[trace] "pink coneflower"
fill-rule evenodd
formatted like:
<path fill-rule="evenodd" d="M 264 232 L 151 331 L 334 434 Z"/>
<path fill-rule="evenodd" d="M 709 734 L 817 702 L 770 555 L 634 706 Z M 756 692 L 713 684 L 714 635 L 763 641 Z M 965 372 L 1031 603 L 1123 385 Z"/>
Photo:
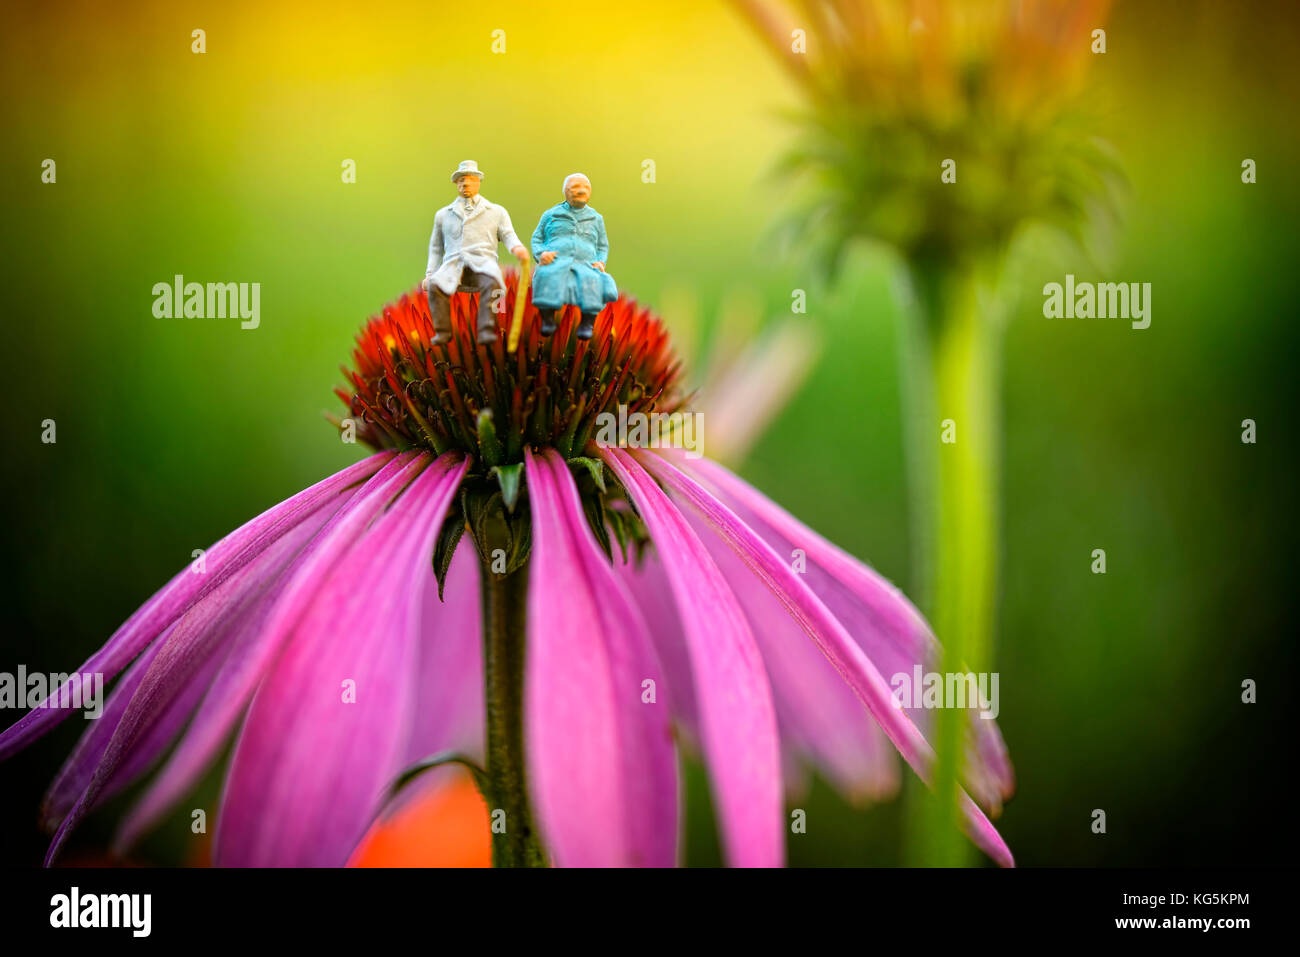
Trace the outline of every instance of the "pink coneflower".
<path fill-rule="evenodd" d="M 43 812 L 55 831 L 50 860 L 86 813 L 167 758 L 119 829 L 118 848 L 127 847 L 181 799 L 233 738 L 212 853 L 217 865 L 342 865 L 412 768 L 455 760 L 473 767 L 494 817 L 493 858 L 498 865 L 672 865 L 678 858 L 677 747 L 695 741 L 709 770 L 725 856 L 735 865 L 779 865 L 784 860 L 784 775 L 811 762 L 853 796 L 886 794 L 897 778 L 885 738 L 923 778 L 934 760 L 918 714 L 896 708 L 885 676 L 937 661 L 937 647 L 924 621 L 899 591 L 717 464 L 673 450 L 605 447 L 592 439 L 600 412 L 679 410 L 678 373 L 662 321 L 625 298 L 605 308 L 589 341 L 575 338 L 576 316 L 562 314 L 556 334 L 543 340 L 530 304 L 518 353 L 471 342 L 473 304 L 456 296 L 453 341 L 435 348 L 424 296 L 413 294 L 384 309 L 360 334 L 340 427 L 376 447 L 377 453 L 281 503 L 212 546 L 203 571 L 184 570 L 145 604 L 79 670 L 121 679 L 49 790 Z M 1012 855 L 977 804 L 996 814 L 1013 785 L 1004 747 L 991 721 L 971 720 L 963 800 L 966 832 L 996 862 L 1009 866 Z M 69 713 L 38 707 L 0 736 L 0 758 L 28 745 Z M 512 316 L 518 277 L 510 274 L 504 316 Z"/>

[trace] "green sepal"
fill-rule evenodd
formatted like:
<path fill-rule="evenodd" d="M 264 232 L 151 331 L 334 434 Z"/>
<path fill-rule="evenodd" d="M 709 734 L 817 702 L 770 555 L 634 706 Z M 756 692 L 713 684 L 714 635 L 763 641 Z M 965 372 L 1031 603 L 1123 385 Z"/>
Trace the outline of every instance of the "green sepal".
<path fill-rule="evenodd" d="M 606 512 L 602 499 L 598 496 L 583 496 L 582 499 L 587 522 L 598 542 L 611 562 L 613 561 L 613 554 L 605 522 Z"/>
<path fill-rule="evenodd" d="M 472 489 L 462 485 L 461 506 L 471 535 L 482 563 L 490 569 L 493 564 L 493 552 L 499 548 L 506 553 L 506 568 L 504 574 L 512 573 L 527 564 L 531 549 L 531 517 L 527 509 L 522 509 L 517 513 L 507 513 L 503 493 L 494 485 L 478 485 Z"/>
<path fill-rule="evenodd" d="M 507 563 L 507 573 L 513 573 L 526 565 L 531 554 L 531 524 L 530 515 L 524 515 L 522 521 L 512 521 L 511 547 L 508 552 Z"/>
<path fill-rule="evenodd" d="M 625 562 L 627 558 L 627 547 L 629 540 L 629 535 L 624 514 L 619 509 L 607 509 L 606 516 L 610 526 L 613 530 L 619 546 L 620 552 Z"/>
<path fill-rule="evenodd" d="M 628 545 L 633 545 L 636 563 L 640 563 L 649 540 L 649 534 L 641 517 L 633 509 L 607 508 L 605 514 L 607 521 L 613 529 L 618 541 L 624 560 L 628 561 Z"/>
<path fill-rule="evenodd" d="M 520 462 L 510 465 L 501 465 L 492 467 L 489 471 L 489 476 L 495 474 L 505 504 L 509 512 L 513 514 L 520 490 L 524 468 L 524 463 Z"/>
<path fill-rule="evenodd" d="M 584 466 L 597 488 L 601 493 L 606 493 L 606 487 L 603 476 L 604 465 L 601 460 L 582 456 L 567 459 L 569 466 Z"/>
<path fill-rule="evenodd" d="M 438 537 L 432 559 L 433 568 L 438 586 L 439 598 L 442 602 L 446 576 L 457 547 L 465 529 L 465 521 L 460 509 L 454 509 L 444 522 Z"/>
<path fill-rule="evenodd" d="M 449 751 L 435 754 L 420 760 L 404 769 L 394 781 L 389 790 L 389 798 L 395 797 L 402 789 L 423 773 L 434 768 L 451 764 L 460 764 L 469 770 L 481 795 L 490 803 L 488 778 L 485 770 L 464 754 Z"/>

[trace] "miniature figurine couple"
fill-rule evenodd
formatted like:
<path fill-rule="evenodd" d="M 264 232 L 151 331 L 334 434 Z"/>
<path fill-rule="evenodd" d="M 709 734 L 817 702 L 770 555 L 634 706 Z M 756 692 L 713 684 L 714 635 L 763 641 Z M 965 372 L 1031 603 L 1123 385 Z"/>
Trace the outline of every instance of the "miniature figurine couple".
<path fill-rule="evenodd" d="M 478 193 L 483 175 L 475 161 L 463 161 L 451 177 L 461 197 L 436 213 L 424 286 L 435 331 L 434 344 L 446 343 L 451 337 L 450 297 L 459 290 L 478 292 L 477 342 L 488 345 L 498 337 L 493 312 L 493 291 L 506 288 L 498 260 L 498 241 L 506 245 L 517 259 L 526 263 L 530 255 L 514 232 L 508 211 Z M 609 247 L 602 216 L 588 206 L 592 186 L 585 175 L 573 172 L 562 181 L 565 200 L 543 213 L 530 242 L 539 264 L 532 281 L 532 303 L 539 309 L 543 337 L 555 332 L 557 311 L 569 304 L 577 305 L 581 314 L 577 337 L 591 338 L 595 319 L 605 304 L 618 296 L 615 280 L 604 271 Z"/>

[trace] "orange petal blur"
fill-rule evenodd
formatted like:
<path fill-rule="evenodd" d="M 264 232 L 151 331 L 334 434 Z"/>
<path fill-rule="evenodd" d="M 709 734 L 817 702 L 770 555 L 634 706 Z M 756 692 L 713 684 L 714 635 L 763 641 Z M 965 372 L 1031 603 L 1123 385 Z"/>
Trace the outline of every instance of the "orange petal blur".
<path fill-rule="evenodd" d="M 491 867 L 490 821 L 487 807 L 468 772 L 457 769 L 445 776 L 442 783 L 409 802 L 401 809 L 376 823 L 362 840 L 348 863 L 355 867 Z"/>

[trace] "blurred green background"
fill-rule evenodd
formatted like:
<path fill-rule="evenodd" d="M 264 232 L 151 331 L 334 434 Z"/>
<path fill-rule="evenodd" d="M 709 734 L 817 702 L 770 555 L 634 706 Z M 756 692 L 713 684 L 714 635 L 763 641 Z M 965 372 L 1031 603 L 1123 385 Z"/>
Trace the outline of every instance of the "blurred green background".
<path fill-rule="evenodd" d="M 9 366 L 4 450 L 5 627 L 0 670 L 66 671 L 80 662 L 199 547 L 358 456 L 323 419 L 360 323 L 421 278 L 433 212 L 452 198 L 449 171 L 470 156 L 486 171 L 483 194 L 505 205 L 526 237 L 569 171 L 586 171 L 611 235 L 610 271 L 630 294 L 657 307 L 695 297 L 705 330 L 736 296 L 759 301 L 769 321 L 788 314 L 791 289 L 804 288 L 825 348 L 806 385 L 768 430 L 741 471 L 774 499 L 906 588 L 911 587 L 899 399 L 895 261 L 858 249 L 835 288 L 820 286 L 810 265 L 766 240 L 788 192 L 769 172 L 793 135 L 782 114 L 794 91 L 731 7 L 671 0 L 646 9 L 566 4 L 6 4 L 1 44 L 4 326 Z M 1289 759 L 1296 614 L 1289 585 L 1296 534 L 1294 416 L 1298 86 L 1296 12 L 1241 4 L 1120 2 L 1108 19 L 1108 53 L 1089 62 L 1089 97 L 1131 180 L 1125 220 L 1104 268 L 1045 238 L 1025 243 L 1008 277 L 1013 310 L 1004 354 L 1004 527 L 996 666 L 1001 675 L 1001 719 L 1020 785 L 998 825 L 1022 865 L 1274 864 L 1290 858 L 1290 805 L 1280 783 Z M 793 864 L 891 864 L 902 860 L 903 802 L 854 810 L 819 781 L 805 800 L 809 833 L 789 839 Z M 0 864 L 37 864 L 46 844 L 34 825 L 40 795 L 81 729 L 75 719 L 0 770 Z M 1043 318 L 1041 286 L 1065 275 L 1152 283 L 1152 325 Z M 194 281 L 261 282 L 261 328 L 242 332 L 236 320 L 154 319 L 151 288 L 179 273 Z M 688 772 L 688 862 L 718 861 L 702 771 Z M 140 849 L 143 862 L 193 859 L 184 811 Z M 115 804 L 82 828 L 72 859 L 92 859 L 111 833 Z M 1108 574 L 1090 574 L 1091 549 L 1106 548 Z M 1240 703 L 1242 679 L 1259 682 L 1259 704 Z M 195 805 L 213 806 L 220 777 L 211 775 Z M 1241 444 L 1242 419 L 1258 422 L 1258 444 Z M 1106 809 L 1108 834 L 1090 832 L 1092 809 Z M 1240 182 L 1244 157 L 1258 162 L 1258 184 Z M 45 418 L 57 420 L 57 445 L 40 443 Z M 194 28 L 207 30 L 207 53 L 190 52 Z M 43 159 L 57 161 L 57 183 L 41 183 Z M 343 160 L 356 160 L 357 183 L 341 182 Z M 656 183 L 642 183 L 643 160 L 656 161 Z M 506 53 L 490 52 L 496 28 L 505 30 Z"/>

